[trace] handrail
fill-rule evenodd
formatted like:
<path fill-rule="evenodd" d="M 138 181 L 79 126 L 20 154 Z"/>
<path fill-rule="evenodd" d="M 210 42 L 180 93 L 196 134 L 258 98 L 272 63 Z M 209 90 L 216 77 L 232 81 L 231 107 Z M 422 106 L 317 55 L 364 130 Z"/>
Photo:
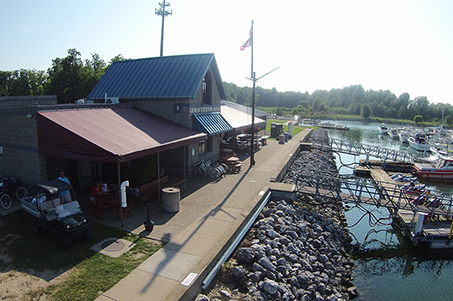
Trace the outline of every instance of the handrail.
<path fill-rule="evenodd" d="M 379 158 L 386 160 L 390 160 L 402 162 L 407 163 L 414 163 L 415 157 L 411 154 L 407 152 L 390 149 L 383 148 L 378 146 L 367 145 L 361 144 L 355 144 L 351 142 L 341 140 L 331 139 L 329 145 L 318 144 L 314 143 L 312 147 L 324 150 L 329 150 L 354 155 L 367 155 L 367 157 L 371 156 Z"/>

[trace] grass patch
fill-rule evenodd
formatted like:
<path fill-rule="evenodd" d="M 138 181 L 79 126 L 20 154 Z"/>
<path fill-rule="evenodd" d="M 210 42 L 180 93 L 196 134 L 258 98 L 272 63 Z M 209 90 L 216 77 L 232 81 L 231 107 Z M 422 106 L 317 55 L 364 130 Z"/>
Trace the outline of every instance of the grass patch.
<path fill-rule="evenodd" d="M 10 260 L 0 260 L 0 269 L 4 272 L 15 270 L 27 273 L 36 272 L 52 271 L 58 274 L 71 269 L 69 276 L 62 282 L 57 285 L 52 285 L 41 291 L 34 292 L 29 295 L 30 300 L 37 300 L 40 296 L 45 295 L 46 300 L 93 300 L 97 298 L 100 292 L 106 291 L 123 278 L 162 246 L 148 239 L 139 237 L 117 228 L 110 227 L 96 223 L 91 223 L 90 227 L 93 233 L 94 242 L 86 242 L 83 238 L 74 240 L 70 250 L 65 250 L 57 237 L 48 232 L 34 233 L 31 228 L 32 216 L 21 210 L 5 217 L 0 220 L 0 250 L 10 258 Z M 88 249 L 97 243 L 109 237 L 121 238 L 136 243 L 133 248 L 118 258 L 112 258 Z"/>
<path fill-rule="evenodd" d="M 271 123 L 278 123 L 283 124 L 283 132 L 288 132 L 289 130 L 288 125 L 284 124 L 288 121 L 286 120 L 267 120 L 266 125 L 266 129 L 265 127 L 266 132 L 270 133 L 271 131 Z M 293 120 L 293 128 L 292 135 L 294 136 L 301 132 L 302 131 L 307 128 L 311 128 L 315 129 L 318 127 L 308 126 L 299 126 L 296 121 L 295 123 Z"/>

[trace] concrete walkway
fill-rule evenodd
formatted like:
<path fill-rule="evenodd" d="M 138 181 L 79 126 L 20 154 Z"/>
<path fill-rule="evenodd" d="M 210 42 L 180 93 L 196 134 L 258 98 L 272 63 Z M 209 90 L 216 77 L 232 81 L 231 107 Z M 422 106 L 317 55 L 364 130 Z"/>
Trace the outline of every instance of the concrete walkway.
<path fill-rule="evenodd" d="M 166 242 L 165 246 L 149 258 L 116 285 L 96 299 L 100 301 L 113 300 L 151 300 L 155 301 L 182 300 L 193 300 L 200 290 L 201 284 L 212 266 L 218 259 L 224 246 L 235 236 L 237 231 L 267 192 L 271 189 L 292 191 L 292 186 L 273 182 L 287 165 L 293 154 L 297 153 L 300 143 L 311 130 L 305 130 L 284 144 L 280 144 L 274 139 L 269 139 L 268 144 L 255 153 L 256 166 L 251 168 L 249 159 L 245 159 L 240 174 L 228 174 L 218 182 L 210 182 L 197 178 L 189 179 L 186 184 L 186 190 L 181 193 L 180 211 L 176 213 L 166 213 L 156 205 L 151 206 L 150 217 L 156 225 L 151 233 L 142 225 L 147 218 L 147 206 L 143 205 L 132 210 L 132 217 L 124 220 L 122 228 L 139 235 Z M 116 221 L 116 216 L 107 213 L 102 222 L 120 227 L 122 222 Z"/>

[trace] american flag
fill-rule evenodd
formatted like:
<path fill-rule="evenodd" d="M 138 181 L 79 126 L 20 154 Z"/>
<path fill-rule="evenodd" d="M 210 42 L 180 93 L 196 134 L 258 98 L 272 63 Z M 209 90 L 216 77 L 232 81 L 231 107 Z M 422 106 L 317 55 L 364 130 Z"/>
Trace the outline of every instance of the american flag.
<path fill-rule="evenodd" d="M 249 36 L 250 36 L 248 40 L 240 47 L 240 51 L 242 51 L 246 48 L 251 46 L 251 42 L 253 31 L 253 27 L 252 27 L 249 32 Z"/>

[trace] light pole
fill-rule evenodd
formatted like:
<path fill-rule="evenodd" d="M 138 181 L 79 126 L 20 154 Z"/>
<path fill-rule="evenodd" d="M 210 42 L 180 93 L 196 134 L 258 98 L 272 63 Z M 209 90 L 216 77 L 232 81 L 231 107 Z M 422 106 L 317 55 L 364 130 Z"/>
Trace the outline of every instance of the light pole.
<path fill-rule="evenodd" d="M 155 14 L 161 16 L 162 16 L 161 38 L 160 56 L 162 57 L 163 55 L 163 49 L 164 31 L 164 21 L 166 16 L 171 15 L 172 15 L 172 10 L 168 11 L 166 9 L 167 6 L 170 6 L 170 3 L 169 3 L 164 0 L 163 2 L 159 2 L 160 9 L 155 9 Z"/>
<path fill-rule="evenodd" d="M 256 76 L 255 72 L 252 72 L 252 78 L 246 78 L 253 81 L 252 100 L 252 114 L 251 135 L 251 143 L 250 168 L 254 166 L 255 165 L 254 154 L 254 128 L 255 108 L 255 91 L 256 81 L 257 81 L 267 75 L 276 70 L 280 68 L 281 67 L 277 67 L 257 79 Z"/>

